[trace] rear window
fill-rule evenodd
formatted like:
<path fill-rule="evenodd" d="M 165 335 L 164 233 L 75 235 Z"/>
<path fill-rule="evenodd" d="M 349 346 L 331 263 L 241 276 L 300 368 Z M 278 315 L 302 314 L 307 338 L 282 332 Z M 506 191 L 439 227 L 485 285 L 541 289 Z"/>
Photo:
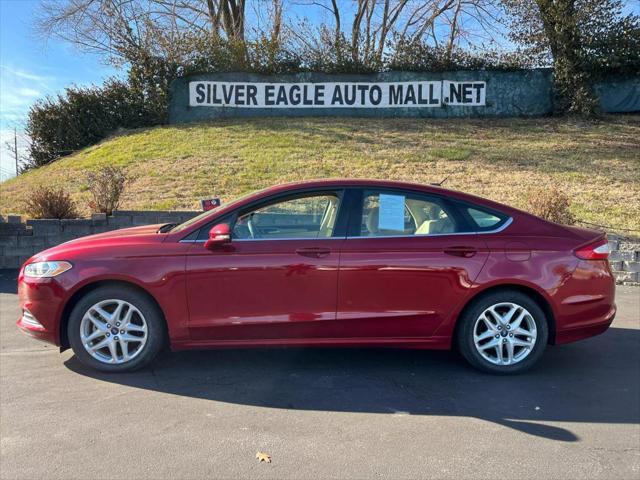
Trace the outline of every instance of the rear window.
<path fill-rule="evenodd" d="M 501 213 L 485 209 L 475 206 L 472 207 L 468 206 L 464 206 L 465 210 L 478 231 L 489 231 L 494 230 L 502 226 L 507 221 L 508 217 Z"/>

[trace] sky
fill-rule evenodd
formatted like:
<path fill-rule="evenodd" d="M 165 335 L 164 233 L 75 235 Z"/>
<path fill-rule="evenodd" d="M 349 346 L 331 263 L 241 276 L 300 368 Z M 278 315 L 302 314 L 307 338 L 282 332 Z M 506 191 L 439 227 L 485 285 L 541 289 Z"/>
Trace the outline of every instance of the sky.
<path fill-rule="evenodd" d="M 36 99 L 63 91 L 64 87 L 74 84 L 81 85 L 100 84 L 105 78 L 118 74 L 117 70 L 101 63 L 97 56 L 80 53 L 72 46 L 59 40 L 51 39 L 46 41 L 38 37 L 34 30 L 34 18 L 39 2 L 35 0 L 0 0 L 0 178 L 4 179 L 15 174 L 15 162 L 13 156 L 7 149 L 5 143 L 14 139 L 14 126 L 18 131 L 19 149 L 25 149 L 25 137 L 21 133 L 30 106 Z"/>
<path fill-rule="evenodd" d="M 73 46 L 61 40 L 39 38 L 34 29 L 34 25 L 39 5 L 39 0 L 0 0 L 0 180 L 15 176 L 15 161 L 5 142 L 14 141 L 14 127 L 18 133 L 18 144 L 19 150 L 25 151 L 27 143 L 23 131 L 29 108 L 37 99 L 63 92 L 64 88 L 71 85 L 85 86 L 93 84 L 100 85 L 105 78 L 123 73 L 103 63 L 98 56 L 80 52 Z M 294 18 L 306 17 L 316 21 L 332 21 L 324 9 L 312 9 L 302 1 L 289 5 L 288 13 Z M 624 11 L 636 13 L 640 11 L 640 0 L 623 0 Z M 250 18 L 253 12 L 249 8 L 247 13 Z"/>

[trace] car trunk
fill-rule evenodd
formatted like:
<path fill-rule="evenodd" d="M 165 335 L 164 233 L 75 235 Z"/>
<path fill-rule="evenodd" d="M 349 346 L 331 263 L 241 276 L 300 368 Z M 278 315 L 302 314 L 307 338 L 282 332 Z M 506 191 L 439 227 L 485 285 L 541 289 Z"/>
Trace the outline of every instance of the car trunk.
<path fill-rule="evenodd" d="M 563 224 L 563 228 L 574 236 L 575 236 L 577 241 L 576 246 L 577 247 L 593 242 L 597 241 L 605 237 L 606 233 L 601 231 L 586 228 L 571 226 L 564 226 Z"/>

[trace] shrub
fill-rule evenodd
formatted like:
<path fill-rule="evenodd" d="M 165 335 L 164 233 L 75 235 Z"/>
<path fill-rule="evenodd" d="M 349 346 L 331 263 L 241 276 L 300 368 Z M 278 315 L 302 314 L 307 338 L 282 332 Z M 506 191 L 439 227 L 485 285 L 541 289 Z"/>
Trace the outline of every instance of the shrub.
<path fill-rule="evenodd" d="M 120 128 L 136 128 L 161 123 L 164 118 L 158 115 L 156 106 L 152 106 L 145 98 L 145 92 L 138 90 L 143 87 L 135 83 L 129 84 L 113 79 L 107 81 L 104 86 L 83 88 L 77 87 L 67 88 L 64 94 L 59 95 L 55 98 L 49 97 L 39 101 L 30 108 L 26 131 L 31 139 L 30 152 L 31 162 L 29 167 L 38 167 L 49 163 L 62 156 L 98 142 Z"/>
<path fill-rule="evenodd" d="M 527 200 L 528 210 L 535 215 L 547 220 L 557 223 L 569 225 L 575 223 L 575 218 L 570 211 L 570 198 L 563 192 L 554 187 L 550 188 L 543 188 L 530 190 L 527 196 Z"/>
<path fill-rule="evenodd" d="M 45 187 L 40 187 L 34 191 L 26 202 L 26 212 L 30 217 L 38 219 L 56 219 L 77 218 L 78 216 L 75 204 L 68 193 L 61 188 Z"/>
<path fill-rule="evenodd" d="M 394 44 L 386 61 L 386 68 L 390 70 L 403 71 L 415 71 L 419 72 L 426 71 L 477 70 L 489 70 L 512 71 L 534 66 L 528 59 L 512 52 L 504 52 L 493 50 L 486 50 L 480 51 L 455 47 L 450 50 L 440 46 L 432 46 L 422 41 L 407 41 L 401 40 Z"/>
<path fill-rule="evenodd" d="M 91 172 L 87 174 L 88 188 L 92 196 L 89 206 L 95 212 L 105 213 L 109 215 L 119 207 L 122 194 L 129 179 L 124 169 L 120 167 L 110 166 L 106 166 L 95 172 Z"/>

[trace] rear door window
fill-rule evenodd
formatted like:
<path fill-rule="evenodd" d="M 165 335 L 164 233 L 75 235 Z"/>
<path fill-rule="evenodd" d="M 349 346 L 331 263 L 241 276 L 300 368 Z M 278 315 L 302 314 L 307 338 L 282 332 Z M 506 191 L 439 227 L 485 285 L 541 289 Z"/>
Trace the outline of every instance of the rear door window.
<path fill-rule="evenodd" d="M 455 216 L 451 208 L 440 198 L 417 194 L 410 192 L 365 190 L 363 194 L 362 215 L 361 214 L 359 237 L 407 236 L 439 235 L 463 232 L 467 230 Z"/>

